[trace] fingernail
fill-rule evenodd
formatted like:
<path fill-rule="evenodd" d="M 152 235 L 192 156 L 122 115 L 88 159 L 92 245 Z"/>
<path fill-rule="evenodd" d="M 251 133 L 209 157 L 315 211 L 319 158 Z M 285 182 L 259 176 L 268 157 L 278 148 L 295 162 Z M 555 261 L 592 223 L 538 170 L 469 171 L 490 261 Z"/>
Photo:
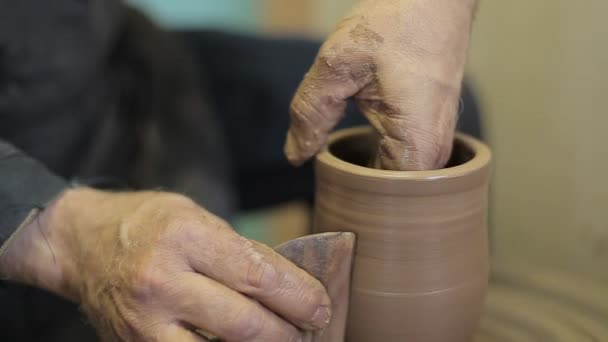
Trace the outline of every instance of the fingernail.
<path fill-rule="evenodd" d="M 324 305 L 323 305 L 319 307 L 318 308 L 314 314 L 312 320 L 312 325 L 317 328 L 320 329 L 326 328 L 329 323 L 331 318 L 331 312 L 329 307 Z"/>

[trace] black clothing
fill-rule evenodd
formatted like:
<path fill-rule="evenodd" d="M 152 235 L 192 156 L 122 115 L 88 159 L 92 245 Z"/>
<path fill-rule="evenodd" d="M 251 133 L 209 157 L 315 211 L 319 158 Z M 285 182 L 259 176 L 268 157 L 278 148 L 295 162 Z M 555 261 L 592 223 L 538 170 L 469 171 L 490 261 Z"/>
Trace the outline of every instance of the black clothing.
<path fill-rule="evenodd" d="M 4 244 L 30 214 L 43 207 L 63 190 L 70 180 L 104 178 L 128 185 L 133 188 L 160 188 L 185 193 L 219 215 L 226 216 L 232 211 L 231 177 L 222 133 L 202 82 L 203 78 L 191 55 L 175 35 L 161 30 L 139 13 L 127 7 L 120 0 L 56 0 L 52 1 L 21 0 L 2 2 L 0 14 L 0 247 Z M 0 284 L 0 341 L 95 341 L 95 335 L 80 314 L 76 306 L 39 290 L 15 284 Z"/>

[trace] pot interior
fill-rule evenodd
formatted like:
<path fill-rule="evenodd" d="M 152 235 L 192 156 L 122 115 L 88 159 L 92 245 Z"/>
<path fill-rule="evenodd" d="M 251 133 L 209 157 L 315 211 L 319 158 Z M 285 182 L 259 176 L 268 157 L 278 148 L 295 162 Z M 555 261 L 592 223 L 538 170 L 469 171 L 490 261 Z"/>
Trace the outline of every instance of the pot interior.
<path fill-rule="evenodd" d="M 329 152 L 337 158 L 348 163 L 364 167 L 368 167 L 373 159 L 378 147 L 379 139 L 378 133 L 370 132 L 361 132 L 345 136 L 332 142 L 329 147 Z M 466 163 L 473 159 L 475 155 L 475 151 L 463 141 L 455 137 L 451 158 L 445 168 L 455 167 Z"/>

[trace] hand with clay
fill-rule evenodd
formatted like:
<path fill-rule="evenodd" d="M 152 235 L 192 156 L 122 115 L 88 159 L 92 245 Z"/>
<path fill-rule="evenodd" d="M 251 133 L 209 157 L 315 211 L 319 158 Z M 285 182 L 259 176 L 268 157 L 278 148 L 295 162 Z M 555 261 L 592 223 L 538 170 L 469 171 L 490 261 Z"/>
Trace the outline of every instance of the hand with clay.
<path fill-rule="evenodd" d="M 313 330 L 325 327 L 330 319 L 330 300 L 320 283 L 269 248 L 239 236 L 224 222 L 182 195 L 154 192 L 110 193 L 85 188 L 68 190 L 36 219 L 17 234 L 0 260 L 0 272 L 8 278 L 46 289 L 80 303 L 105 341 L 207 341 L 195 332 L 200 329 L 227 341 L 300 341 L 300 329 Z"/>
<path fill-rule="evenodd" d="M 328 133 L 339 121 L 345 109 L 347 99 L 353 97 L 361 110 L 381 136 L 376 162 L 377 167 L 392 170 L 421 170 L 442 168 L 450 157 L 475 4 L 476 0 L 361 0 L 324 43 L 314 64 L 297 91 L 291 106 L 291 124 L 285 148 L 286 155 L 293 164 L 301 164 L 319 151 L 326 142 Z"/>

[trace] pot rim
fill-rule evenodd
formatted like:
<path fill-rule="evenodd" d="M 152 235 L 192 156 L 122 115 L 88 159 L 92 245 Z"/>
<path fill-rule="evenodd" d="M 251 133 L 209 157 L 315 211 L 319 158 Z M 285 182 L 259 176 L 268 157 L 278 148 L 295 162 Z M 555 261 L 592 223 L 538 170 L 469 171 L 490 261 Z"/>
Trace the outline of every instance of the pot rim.
<path fill-rule="evenodd" d="M 372 134 L 374 131 L 373 127 L 366 125 L 344 129 L 335 132 L 330 135 L 328 142 L 321 152 L 316 157 L 317 161 L 339 170 L 355 175 L 369 178 L 382 179 L 409 180 L 421 180 L 419 181 L 445 179 L 462 177 L 483 168 L 489 164 L 492 157 L 490 149 L 487 145 L 473 137 L 463 133 L 457 132 L 455 135 L 455 140 L 459 140 L 474 153 L 473 158 L 466 163 L 452 167 L 434 170 L 420 171 L 401 171 L 385 170 L 369 168 L 350 163 L 335 156 L 330 150 L 330 146 L 334 144 L 338 141 L 348 137 L 366 134 Z"/>

